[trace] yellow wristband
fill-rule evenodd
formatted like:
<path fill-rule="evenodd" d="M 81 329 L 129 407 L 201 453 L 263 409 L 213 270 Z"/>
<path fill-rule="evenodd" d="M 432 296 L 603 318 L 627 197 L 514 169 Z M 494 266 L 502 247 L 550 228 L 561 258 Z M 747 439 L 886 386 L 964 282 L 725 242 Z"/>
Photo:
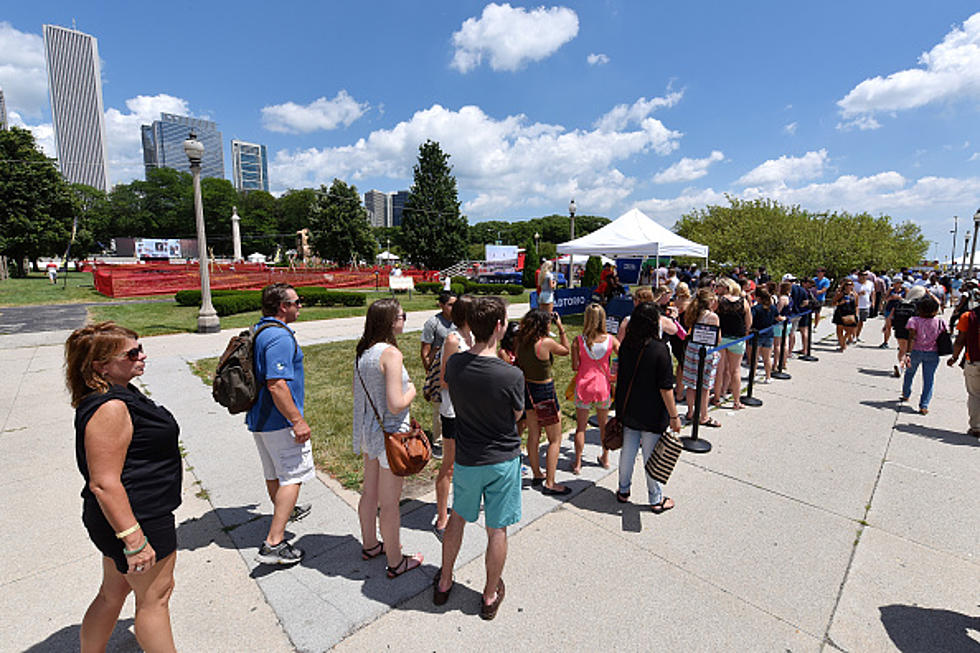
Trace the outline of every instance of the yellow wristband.
<path fill-rule="evenodd" d="M 131 534 L 135 532 L 141 528 L 138 522 L 129 528 L 123 531 L 115 533 L 115 535 L 118 539 L 122 539 Z"/>

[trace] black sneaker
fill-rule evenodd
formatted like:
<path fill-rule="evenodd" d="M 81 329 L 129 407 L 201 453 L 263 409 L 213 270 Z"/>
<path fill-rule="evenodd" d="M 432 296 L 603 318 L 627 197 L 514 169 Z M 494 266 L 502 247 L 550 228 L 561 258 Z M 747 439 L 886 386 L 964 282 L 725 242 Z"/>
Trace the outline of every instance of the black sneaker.
<path fill-rule="evenodd" d="M 431 444 L 432 456 L 436 459 L 443 459 L 443 446 L 440 444 Z"/>
<path fill-rule="evenodd" d="M 311 503 L 306 503 L 302 504 L 297 504 L 292 511 L 288 521 L 292 522 L 301 520 L 308 516 L 311 511 L 312 505 Z"/>
<path fill-rule="evenodd" d="M 271 547 L 264 541 L 255 558 L 257 562 L 265 564 L 278 565 L 290 565 L 298 563 L 302 561 L 304 554 L 302 550 L 294 547 L 284 540 L 277 545 Z"/>

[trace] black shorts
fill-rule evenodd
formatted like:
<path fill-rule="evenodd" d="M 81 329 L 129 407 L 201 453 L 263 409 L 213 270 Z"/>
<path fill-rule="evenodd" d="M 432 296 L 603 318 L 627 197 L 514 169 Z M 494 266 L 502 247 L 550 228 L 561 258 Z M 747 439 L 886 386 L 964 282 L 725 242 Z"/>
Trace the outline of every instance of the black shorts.
<path fill-rule="evenodd" d="M 103 555 L 113 560 L 118 571 L 124 574 L 128 571 L 128 559 L 123 553 L 123 541 L 115 537 L 115 531 L 105 518 L 98 504 L 86 502 L 83 512 L 83 523 L 88 531 L 91 540 Z M 171 512 L 162 516 L 140 520 L 141 530 L 155 551 L 157 562 L 176 551 L 176 533 L 174 516 Z"/>
<path fill-rule="evenodd" d="M 808 313 L 803 315 L 799 318 L 798 325 L 801 328 L 806 328 L 810 326 L 812 315 L 812 313 Z"/>
<path fill-rule="evenodd" d="M 456 436 L 456 422 L 455 418 L 451 418 L 441 415 L 440 414 L 440 419 L 442 430 L 442 435 L 443 439 L 448 439 L 455 440 Z"/>

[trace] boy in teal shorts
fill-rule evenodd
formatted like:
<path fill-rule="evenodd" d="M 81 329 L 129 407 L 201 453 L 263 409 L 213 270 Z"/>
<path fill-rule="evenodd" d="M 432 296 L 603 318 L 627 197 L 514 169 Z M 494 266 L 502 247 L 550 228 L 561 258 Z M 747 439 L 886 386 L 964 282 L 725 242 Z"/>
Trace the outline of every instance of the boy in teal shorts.
<path fill-rule="evenodd" d="M 436 605 L 445 604 L 453 585 L 453 568 L 461 546 L 465 523 L 477 521 L 482 500 L 488 537 L 486 556 L 487 577 L 482 596 L 480 616 L 487 621 L 495 617 L 505 591 L 502 575 L 507 549 L 507 527 L 521 520 L 521 440 L 515 424 L 524 409 L 524 379 L 520 370 L 496 357 L 497 344 L 507 328 L 506 305 L 498 297 L 482 297 L 475 300 L 467 321 L 474 338 L 472 349 L 454 354 L 445 363 L 445 378 L 456 414 L 456 456 L 453 475 L 453 505 L 443 538 L 442 568 L 434 579 L 433 600 Z"/>

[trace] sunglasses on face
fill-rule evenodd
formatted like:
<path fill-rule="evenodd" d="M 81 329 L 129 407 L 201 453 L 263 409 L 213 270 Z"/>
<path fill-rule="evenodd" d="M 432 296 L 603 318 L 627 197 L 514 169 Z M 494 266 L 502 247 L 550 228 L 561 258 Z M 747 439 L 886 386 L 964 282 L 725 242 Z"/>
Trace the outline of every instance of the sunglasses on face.
<path fill-rule="evenodd" d="M 139 358 L 144 352 L 142 344 L 141 344 L 128 350 L 123 353 L 120 358 L 124 357 L 134 362 L 139 360 Z"/>
<path fill-rule="evenodd" d="M 282 303 L 286 305 L 295 305 L 298 307 L 302 307 L 301 301 L 299 299 L 295 300 L 284 300 Z"/>
<path fill-rule="evenodd" d="M 405 321 L 407 318 L 407 313 L 403 312 L 396 315 L 396 320 L 401 319 L 399 320 Z"/>

